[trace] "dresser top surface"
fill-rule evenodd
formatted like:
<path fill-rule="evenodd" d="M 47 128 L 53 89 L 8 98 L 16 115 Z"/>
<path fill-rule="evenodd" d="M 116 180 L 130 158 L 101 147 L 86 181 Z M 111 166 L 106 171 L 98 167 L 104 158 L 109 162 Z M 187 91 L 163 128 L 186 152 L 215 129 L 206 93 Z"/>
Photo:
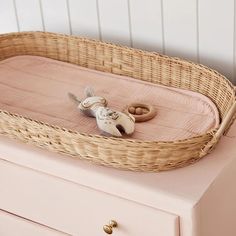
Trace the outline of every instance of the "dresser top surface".
<path fill-rule="evenodd" d="M 123 171 L 105 167 L 93 165 L 87 162 L 61 155 L 53 153 L 34 147 L 10 140 L 4 137 L 0 137 L 0 159 L 7 161 L 51 175 L 69 181 L 124 198 L 145 204 L 154 207 L 174 212 L 180 210 L 192 208 L 199 200 L 223 170 L 227 166 L 236 158 L 236 122 L 231 128 L 229 133 L 223 137 L 213 152 L 198 162 L 190 166 L 170 171 L 155 173 L 147 173 Z"/>

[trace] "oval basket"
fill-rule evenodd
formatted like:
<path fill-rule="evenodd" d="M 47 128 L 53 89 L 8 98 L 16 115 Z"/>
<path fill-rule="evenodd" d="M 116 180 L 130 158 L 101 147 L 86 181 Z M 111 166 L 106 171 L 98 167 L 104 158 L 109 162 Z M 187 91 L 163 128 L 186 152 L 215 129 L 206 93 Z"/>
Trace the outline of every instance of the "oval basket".
<path fill-rule="evenodd" d="M 236 117 L 236 98 L 234 86 L 223 76 L 215 71 L 204 66 L 183 60 L 157 54 L 83 38 L 58 34 L 42 32 L 25 32 L 21 33 L 13 33 L 0 35 L 0 60 L 19 55 L 35 55 L 54 59 L 78 65 L 92 69 L 132 77 L 136 79 L 172 87 L 185 89 L 198 92 L 210 98 L 216 105 L 220 113 L 221 123 L 218 129 L 211 130 L 203 135 L 183 140 L 179 140 L 168 142 L 142 141 L 117 138 L 110 138 L 102 136 L 86 134 L 66 129 L 62 127 L 58 127 L 25 117 L 10 113 L 6 111 L 0 110 L 0 134 L 56 152 L 65 154 L 87 160 L 95 163 L 122 169 L 137 171 L 158 171 L 167 170 L 188 165 L 198 160 L 211 151 L 215 146 L 221 137 L 228 129 Z"/>

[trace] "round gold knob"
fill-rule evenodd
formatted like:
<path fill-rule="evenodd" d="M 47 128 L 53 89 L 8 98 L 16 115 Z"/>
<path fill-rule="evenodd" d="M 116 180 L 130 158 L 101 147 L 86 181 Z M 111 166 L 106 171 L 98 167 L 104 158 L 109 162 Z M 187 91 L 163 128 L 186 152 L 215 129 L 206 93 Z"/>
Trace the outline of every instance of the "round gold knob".
<path fill-rule="evenodd" d="M 118 225 L 116 221 L 112 220 L 111 220 L 108 225 L 104 225 L 103 228 L 103 230 L 106 232 L 104 233 L 111 234 L 113 233 L 113 228 L 117 227 Z"/>

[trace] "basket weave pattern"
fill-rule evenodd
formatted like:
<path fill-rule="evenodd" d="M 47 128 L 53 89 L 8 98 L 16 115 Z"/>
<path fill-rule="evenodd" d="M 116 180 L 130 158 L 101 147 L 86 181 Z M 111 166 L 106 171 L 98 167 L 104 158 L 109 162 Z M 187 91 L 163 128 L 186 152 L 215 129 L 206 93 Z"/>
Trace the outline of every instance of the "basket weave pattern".
<path fill-rule="evenodd" d="M 0 134 L 53 151 L 88 160 L 98 164 L 124 169 L 139 171 L 158 171 L 171 169 L 187 165 L 196 161 L 205 155 L 213 149 L 223 134 L 233 122 L 236 116 L 236 99 L 235 90 L 233 86 L 225 77 L 213 70 L 201 65 L 179 59 L 107 43 L 78 37 L 41 32 L 26 32 L 24 33 L 13 33 L 0 35 L 0 60 L 19 55 L 36 55 L 66 62 L 97 70 L 116 74 L 129 76 L 141 80 L 163 85 L 195 91 L 207 96 L 215 103 L 219 111 L 221 120 L 221 126 L 217 129 L 211 130 L 206 134 L 188 139 L 169 142 L 161 142 L 130 140 L 118 138 L 110 138 L 97 135 L 85 134 L 50 125 L 39 121 L 0 110 Z"/>

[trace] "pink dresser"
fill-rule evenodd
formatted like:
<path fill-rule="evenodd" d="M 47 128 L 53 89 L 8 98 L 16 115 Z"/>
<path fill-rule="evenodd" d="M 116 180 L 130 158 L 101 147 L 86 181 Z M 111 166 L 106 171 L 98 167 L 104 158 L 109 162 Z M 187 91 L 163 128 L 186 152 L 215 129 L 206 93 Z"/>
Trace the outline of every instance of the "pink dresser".
<path fill-rule="evenodd" d="M 118 170 L 92 165 L 85 162 L 49 152 L 0 137 L 0 236 L 62 236 L 66 235 L 85 236 L 108 235 L 103 230 L 103 225 L 108 225 L 110 220 L 115 220 L 118 225 L 112 228 L 114 236 L 236 236 L 236 230 L 236 135 L 236 123 L 227 135 L 223 137 L 220 143 L 212 154 L 195 164 L 186 168 L 160 173 L 138 173 Z"/>

